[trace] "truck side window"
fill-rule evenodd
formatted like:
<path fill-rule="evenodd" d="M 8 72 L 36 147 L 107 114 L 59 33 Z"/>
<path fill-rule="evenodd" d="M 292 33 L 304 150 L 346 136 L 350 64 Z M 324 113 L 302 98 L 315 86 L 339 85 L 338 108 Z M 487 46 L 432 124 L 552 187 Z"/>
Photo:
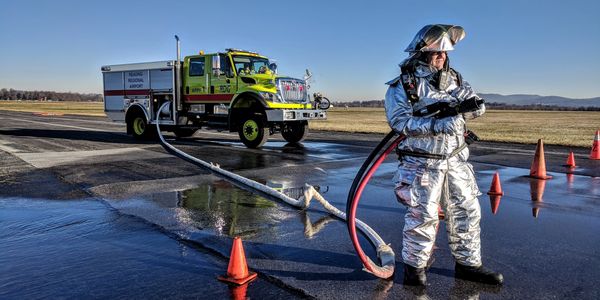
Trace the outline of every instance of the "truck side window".
<path fill-rule="evenodd" d="M 205 60 L 204 56 L 199 58 L 190 58 L 189 76 L 204 76 L 204 70 Z"/>
<path fill-rule="evenodd" d="M 219 54 L 221 63 L 220 70 L 221 74 L 225 75 L 226 77 L 230 77 L 230 78 L 234 76 L 233 73 L 233 69 L 232 71 L 230 60 L 228 56 L 224 54 Z"/>

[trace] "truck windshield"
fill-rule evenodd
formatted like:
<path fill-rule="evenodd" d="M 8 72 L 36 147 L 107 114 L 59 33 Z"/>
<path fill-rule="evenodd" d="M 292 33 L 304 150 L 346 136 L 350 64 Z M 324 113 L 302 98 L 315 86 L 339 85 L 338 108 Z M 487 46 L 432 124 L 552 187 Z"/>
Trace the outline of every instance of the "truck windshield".
<path fill-rule="evenodd" d="M 238 75 L 242 75 L 261 74 L 270 73 L 269 66 L 269 60 L 265 58 L 248 56 L 236 55 L 238 56 L 233 56 L 233 61 L 238 74 Z"/>

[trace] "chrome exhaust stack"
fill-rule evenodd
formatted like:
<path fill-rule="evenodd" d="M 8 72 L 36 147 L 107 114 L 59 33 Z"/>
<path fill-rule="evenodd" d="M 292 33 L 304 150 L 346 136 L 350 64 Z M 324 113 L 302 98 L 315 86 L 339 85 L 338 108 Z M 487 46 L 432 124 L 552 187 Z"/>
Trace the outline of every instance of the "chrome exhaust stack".
<path fill-rule="evenodd" d="M 182 94 L 181 80 L 181 76 L 182 72 L 181 71 L 182 67 L 181 64 L 180 45 L 180 41 L 179 37 L 175 34 L 176 44 L 176 55 L 175 78 L 175 92 L 174 90 L 175 97 L 174 101 L 177 107 L 177 110 L 180 111 L 182 110 L 182 99 L 181 92 Z"/>
<path fill-rule="evenodd" d="M 177 55 L 176 53 L 177 60 L 177 64 L 179 67 L 180 61 L 180 40 L 178 36 L 176 35 L 175 34 L 176 43 L 176 47 Z"/>

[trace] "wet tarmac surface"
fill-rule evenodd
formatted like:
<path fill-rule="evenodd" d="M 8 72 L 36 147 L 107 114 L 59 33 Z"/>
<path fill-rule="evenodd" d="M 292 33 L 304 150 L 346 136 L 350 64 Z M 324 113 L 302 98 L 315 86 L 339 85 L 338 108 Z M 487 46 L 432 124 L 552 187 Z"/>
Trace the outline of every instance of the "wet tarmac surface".
<path fill-rule="evenodd" d="M 171 238 L 153 226 L 135 217 L 124 215 L 110 209 L 99 200 L 56 200 L 42 199 L 0 198 L 0 295 L 1 299 L 147 299 L 181 298 L 228 299 L 234 293 L 233 288 L 216 280 L 216 276 L 221 275 L 227 267 L 227 261 L 189 243 Z M 258 278 L 247 287 L 246 296 L 252 298 L 267 298 L 278 299 L 299 297 Z"/>
<path fill-rule="evenodd" d="M 263 298 L 280 298 L 287 294 L 321 298 L 392 299 L 403 298 L 462 299 L 478 296 L 482 298 L 563 298 L 596 299 L 600 297 L 596 282 L 600 272 L 600 239 L 597 228 L 600 222 L 600 178 L 585 175 L 599 176 L 600 164 L 582 159 L 587 149 L 575 149 L 580 167 L 573 175 L 561 173 L 568 148 L 546 147 L 548 166 L 555 178 L 545 181 L 526 178 L 533 153 L 532 146 L 483 143 L 471 150 L 479 186 L 484 194 L 479 198 L 482 209 L 482 248 L 484 264 L 504 274 L 507 283 L 501 288 L 453 279 L 454 262 L 449 250 L 443 222 L 437 238 L 434 263 L 428 274 L 429 285 L 423 291 L 402 286 L 401 246 L 404 207 L 397 203 L 391 190 L 391 179 L 397 165 L 393 156 L 384 163 L 366 189 L 357 216 L 377 231 L 396 253 L 396 273 L 393 281 L 380 280 L 365 272 L 355 254 L 344 223 L 330 216 L 316 202 L 304 212 L 252 193 L 167 154 L 151 142 L 135 143 L 123 134 L 124 126 L 103 123 L 103 132 L 69 135 L 69 130 L 82 131 L 100 120 L 75 117 L 71 120 L 37 117 L 34 122 L 56 122 L 59 126 L 27 127 L 40 124 L 14 121 L 0 126 L 0 159 L 7 163 L 0 168 L 2 210 L 13 229 L 0 231 L 2 239 L 12 240 L 36 231 L 25 224 L 47 225 L 43 214 L 31 213 L 31 205 L 51 208 L 57 214 L 76 215 L 93 207 L 94 213 L 84 214 L 85 227 L 99 236 L 96 240 L 123 241 L 133 250 L 109 251 L 87 242 L 70 243 L 70 249 L 51 249 L 59 257 L 84 257 L 88 251 L 111 262 L 103 269 L 117 273 L 116 278 L 147 276 L 141 281 L 154 282 L 163 297 L 195 297 L 197 291 L 184 285 L 198 281 L 210 282 L 202 294 L 223 298 L 229 294 L 213 277 L 224 272 L 233 236 L 242 236 L 250 268 L 272 283 L 260 281 L 248 288 L 248 295 Z M 261 150 L 246 149 L 231 135 L 208 131 L 184 140 L 169 139 L 174 145 L 196 157 L 219 163 L 222 167 L 295 196 L 300 194 L 305 183 L 317 185 L 325 198 L 338 208 L 344 209 L 348 189 L 359 166 L 381 136 L 314 134 L 300 148 L 278 141 L 270 142 Z M 22 263 L 32 277 L 34 267 L 52 271 L 58 264 L 39 259 L 28 263 L 24 257 L 42 255 L 42 251 L 11 256 L 3 261 L 12 271 L 7 279 L 0 279 L 0 288 L 17 283 L 22 287 L 6 294 L 14 296 L 52 297 L 60 294 L 63 288 L 27 289 L 22 277 L 13 274 Z M 159 281 L 173 270 L 159 270 L 155 276 L 131 273 L 148 268 L 161 268 L 164 259 L 148 257 L 164 253 L 182 266 L 173 273 L 185 292 L 168 294 L 168 284 Z M 81 277 L 98 267 L 93 263 L 88 267 L 80 261 L 68 261 L 61 264 L 67 271 L 55 276 L 55 286 L 71 286 L 66 281 Z M 85 290 L 76 284 L 96 286 L 99 295 L 112 296 L 98 276 L 88 280 L 74 280 L 71 296 L 85 295 Z M 51 244 L 60 244 L 88 233 L 72 229 L 69 234 L 41 233 L 41 238 Z M 138 299 L 146 295 L 132 280 L 115 280 L 125 294 Z M 497 200 L 485 194 L 496 171 L 500 174 L 504 196 Z M 0 250 L 18 253 L 38 241 L 25 239 L 8 246 L 0 246 Z M 92 195 L 96 200 L 75 201 L 25 200 L 10 197 L 79 199 Z M 372 259 L 376 257 L 367 240 L 360 242 Z M 142 259 L 145 264 L 119 269 L 120 264 L 134 264 Z M 182 246 L 191 256 L 176 255 Z M 210 266 L 205 268 L 186 267 L 197 263 Z M 124 225 L 112 219 L 129 219 Z M 502 154 L 508 146 L 512 152 L 508 155 Z"/>

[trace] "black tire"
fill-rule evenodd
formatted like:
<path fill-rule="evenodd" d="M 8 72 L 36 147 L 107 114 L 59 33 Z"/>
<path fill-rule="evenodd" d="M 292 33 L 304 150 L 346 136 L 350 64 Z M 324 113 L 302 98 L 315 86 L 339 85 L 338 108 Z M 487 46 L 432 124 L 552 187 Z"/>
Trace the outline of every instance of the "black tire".
<path fill-rule="evenodd" d="M 195 128 L 175 128 L 173 132 L 178 138 L 189 137 L 195 134 L 195 132 L 199 129 Z"/>
<path fill-rule="evenodd" d="M 127 121 L 128 132 L 132 133 L 132 134 L 135 139 L 144 140 L 151 139 L 155 137 L 156 129 L 149 125 L 143 113 L 135 112 Z"/>
<path fill-rule="evenodd" d="M 289 122 L 285 124 L 281 132 L 282 135 L 285 140 L 290 143 L 297 143 L 305 139 L 309 131 L 308 126 L 308 121 L 301 121 L 299 122 Z"/>
<path fill-rule="evenodd" d="M 262 146 L 267 140 L 269 136 L 269 129 L 266 125 L 266 121 L 262 115 L 258 114 L 244 117 L 238 127 L 238 133 L 241 140 L 248 148 L 258 148 Z"/>

